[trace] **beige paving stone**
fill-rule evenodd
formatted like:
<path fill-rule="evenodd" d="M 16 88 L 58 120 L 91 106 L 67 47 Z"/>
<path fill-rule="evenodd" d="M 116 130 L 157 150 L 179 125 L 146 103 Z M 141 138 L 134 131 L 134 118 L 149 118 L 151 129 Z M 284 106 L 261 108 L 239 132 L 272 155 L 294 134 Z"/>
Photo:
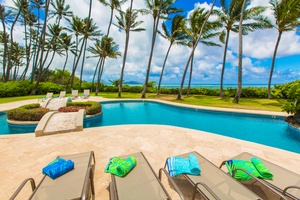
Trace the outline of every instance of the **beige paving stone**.
<path fill-rule="evenodd" d="M 155 171 L 158 173 L 159 168 L 163 167 L 167 157 L 176 155 L 192 151 L 197 151 L 218 166 L 222 161 L 242 152 L 246 151 L 253 154 L 275 163 L 283 167 L 300 174 L 300 155 L 295 153 L 254 143 L 200 131 L 176 127 L 159 125 L 124 125 L 120 126 L 109 126 L 85 129 L 81 132 L 75 132 L 39 137 L 35 137 L 33 133 L 25 134 L 6 135 L 0 136 L 0 199 L 8 199 L 23 180 L 29 177 L 34 178 L 38 183 L 43 177 L 41 172 L 42 168 L 59 155 L 71 154 L 89 151 L 94 151 L 96 159 L 95 181 L 96 195 L 96 199 L 100 199 L 109 200 L 108 186 L 110 181 L 110 174 L 104 173 L 104 169 L 109 159 L 114 156 L 131 154 L 135 152 L 142 151 L 148 159 Z M 21 194 L 20 199 L 26 199 L 29 194 L 25 192 Z M 171 189 L 168 190 L 176 200 L 178 197 Z M 93 98 L 98 100 L 101 98 Z M 17 105 L 13 104 L 10 107 Z"/>

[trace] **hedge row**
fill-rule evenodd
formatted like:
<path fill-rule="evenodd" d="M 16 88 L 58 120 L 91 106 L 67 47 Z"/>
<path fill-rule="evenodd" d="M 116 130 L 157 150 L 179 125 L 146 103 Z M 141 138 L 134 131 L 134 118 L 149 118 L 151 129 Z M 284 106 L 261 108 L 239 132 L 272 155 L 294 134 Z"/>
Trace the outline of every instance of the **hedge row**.
<path fill-rule="evenodd" d="M 50 111 L 49 109 L 41 108 L 39 103 L 35 103 L 37 104 L 30 104 L 22 106 L 18 108 L 12 109 L 7 111 L 6 113 L 9 120 L 28 121 L 39 121 L 46 113 Z"/>
<path fill-rule="evenodd" d="M 48 112 L 51 110 L 45 108 L 41 108 L 39 103 L 34 103 L 36 104 L 30 104 L 22 106 L 18 108 L 12 109 L 7 111 L 6 113 L 9 120 L 28 121 L 40 121 L 43 116 Z M 73 106 L 88 107 L 86 110 L 86 114 L 92 115 L 103 112 L 102 111 L 102 107 L 100 103 L 96 102 L 88 101 L 90 102 L 71 102 L 67 103 L 67 106 Z"/>
<path fill-rule="evenodd" d="M 78 106 L 83 107 L 87 106 L 88 108 L 86 110 L 86 114 L 90 115 L 94 115 L 102 112 L 102 107 L 100 103 L 92 101 L 87 101 L 89 102 L 69 102 L 68 101 L 67 106 Z"/>

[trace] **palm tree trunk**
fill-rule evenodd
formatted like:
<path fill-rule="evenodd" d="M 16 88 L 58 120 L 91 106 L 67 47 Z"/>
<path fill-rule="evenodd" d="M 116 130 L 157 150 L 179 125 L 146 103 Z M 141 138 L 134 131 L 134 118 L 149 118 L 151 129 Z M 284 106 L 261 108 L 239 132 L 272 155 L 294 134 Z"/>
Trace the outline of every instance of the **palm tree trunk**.
<path fill-rule="evenodd" d="M 154 17 L 153 29 L 152 42 L 150 54 L 148 64 L 147 70 L 145 84 L 144 82 L 144 87 L 142 93 L 142 97 L 140 98 L 146 98 L 146 95 L 147 87 L 149 79 L 151 64 L 153 55 L 154 47 L 156 39 L 156 35 L 157 33 L 158 27 L 161 11 L 162 1 L 164 0 L 160 0 L 160 5 L 158 13 L 158 15 L 157 19 L 155 18 Z"/>
<path fill-rule="evenodd" d="M 243 50 L 243 41 L 242 28 L 244 16 L 244 9 L 246 4 L 246 0 L 243 1 L 243 5 L 242 7 L 239 25 L 239 50 L 238 57 L 239 55 L 238 62 L 238 85 L 236 93 L 234 98 L 233 103 L 239 103 L 239 101 L 242 91 L 242 68 Z"/>
<path fill-rule="evenodd" d="M 73 88 L 75 74 L 79 61 L 81 57 L 85 41 L 84 39 L 82 42 L 82 43 L 79 55 L 77 58 L 75 65 L 73 69 L 72 74 L 70 78 L 71 78 L 71 88 Z"/>
<path fill-rule="evenodd" d="M 93 77 L 92 81 L 92 85 L 91 92 L 93 92 L 95 78 L 98 70 L 101 59 L 101 57 L 100 57 L 96 65 L 95 71 Z"/>
<path fill-rule="evenodd" d="M 11 26 L 10 37 L 11 41 L 10 41 L 11 43 L 9 53 L 8 61 L 8 65 L 6 69 L 6 73 L 4 78 L 4 82 L 7 82 L 9 80 L 10 74 L 10 69 L 12 69 L 12 62 L 13 46 L 14 40 L 13 35 L 14 27 L 23 9 L 23 5 L 24 1 L 22 0 L 21 1 L 21 5 L 14 21 Z"/>
<path fill-rule="evenodd" d="M 97 96 L 99 92 L 100 83 L 101 79 L 102 71 L 104 70 L 100 69 L 104 66 L 103 65 L 105 58 L 102 58 L 100 64 L 98 71 L 97 81 L 95 95 Z"/>
<path fill-rule="evenodd" d="M 190 70 L 190 74 L 188 86 L 187 91 L 187 96 L 189 96 L 190 92 L 191 81 L 192 79 L 193 63 L 194 57 L 194 53 L 193 53 L 191 61 Z"/>
<path fill-rule="evenodd" d="M 66 57 L 62 71 L 62 74 L 60 83 L 63 85 L 64 76 L 64 72 L 67 64 L 69 55 L 68 50 L 66 50 Z"/>
<path fill-rule="evenodd" d="M 46 35 L 47 20 L 49 8 L 50 0 L 46 0 L 45 11 L 45 17 L 42 32 L 40 39 L 40 46 L 38 47 L 42 48 L 40 50 L 41 52 L 39 64 L 40 66 L 42 63 L 43 53 L 44 51 Z M 35 86 L 34 87 L 30 94 L 33 95 L 36 93 L 39 83 L 40 83 L 43 71 L 43 68 L 41 67 L 39 67 L 39 70 Z M 33 74 L 32 75 L 33 77 Z"/>
<path fill-rule="evenodd" d="M 121 71 L 121 75 L 120 77 L 119 84 L 118 97 L 121 98 L 122 89 L 123 77 L 127 55 L 129 41 L 130 31 L 131 20 L 132 10 L 133 0 L 131 0 L 130 11 L 130 13 L 128 25 L 126 33 L 126 34 L 125 48 L 123 58 L 123 63 Z"/>
<path fill-rule="evenodd" d="M 185 67 L 185 68 L 182 79 L 178 94 L 177 99 L 177 100 L 181 100 L 182 98 L 182 92 L 185 79 L 186 74 L 190 63 L 193 56 L 195 50 L 202 35 L 203 30 L 205 25 L 209 18 L 213 10 L 213 8 L 215 4 L 216 0 L 214 0 L 211 7 L 210 11 L 207 16 L 200 30 L 199 35 L 191 52 L 189 58 Z"/>
<path fill-rule="evenodd" d="M 83 71 L 85 60 L 86 49 L 87 43 L 87 38 L 85 39 L 86 41 L 85 42 L 83 55 L 82 62 L 81 70 L 80 75 L 80 79 L 79 90 L 81 90 L 82 80 Z"/>
<path fill-rule="evenodd" d="M 109 25 L 108 27 L 107 34 L 106 34 L 108 38 L 110 30 L 112 22 L 113 17 L 113 13 L 114 9 L 111 9 L 111 13 Z"/>
<path fill-rule="evenodd" d="M 168 48 L 167 53 L 165 57 L 162 69 L 160 76 L 159 83 L 158 84 L 157 95 L 160 95 L 160 88 L 163 75 L 167 59 L 171 48 L 173 44 L 171 41 L 170 44 Z"/>
<path fill-rule="evenodd" d="M 39 47 L 36 47 L 35 52 L 35 56 L 33 62 L 31 76 L 31 83 L 33 83 L 34 79 L 34 74 L 37 68 L 37 66 L 39 54 L 41 47 L 41 39 L 39 43 L 39 38 L 42 38 L 41 37 L 39 32 L 40 26 L 40 8 L 38 8 L 38 16 L 37 20 L 38 18 L 37 30 L 36 35 L 37 33 L 36 40 L 36 45 Z M 38 46 L 37 44 L 38 42 Z"/>
<path fill-rule="evenodd" d="M 224 48 L 223 61 L 221 73 L 220 82 L 220 97 L 222 98 L 226 97 L 225 96 L 223 89 L 223 80 L 225 68 L 226 62 L 227 51 L 229 38 L 230 30 L 228 29 L 227 28 L 226 39 Z"/>
<path fill-rule="evenodd" d="M 276 56 L 277 54 L 278 47 L 281 39 L 282 32 L 279 32 L 277 40 L 274 51 L 272 60 L 272 64 L 271 66 L 269 78 L 268 83 L 268 98 L 270 99 L 272 98 L 271 91 L 271 82 L 274 69 Z"/>
<path fill-rule="evenodd" d="M 2 21 L 3 31 L 3 41 L 4 45 L 3 54 L 3 74 L 2 79 L 3 81 L 5 76 L 6 70 L 6 56 L 7 58 L 6 54 L 8 49 L 8 44 L 6 34 L 6 28 L 4 19 L 0 20 Z"/>

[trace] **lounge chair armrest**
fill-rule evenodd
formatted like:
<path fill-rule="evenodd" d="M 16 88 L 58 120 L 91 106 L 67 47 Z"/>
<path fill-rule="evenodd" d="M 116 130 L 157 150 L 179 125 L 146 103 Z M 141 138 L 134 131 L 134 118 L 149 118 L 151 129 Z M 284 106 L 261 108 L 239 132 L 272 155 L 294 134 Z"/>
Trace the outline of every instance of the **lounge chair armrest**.
<path fill-rule="evenodd" d="M 159 171 L 159 178 L 161 182 L 162 178 L 162 172 L 164 172 L 168 179 L 171 183 L 182 200 L 183 200 L 185 199 L 182 193 L 177 185 L 174 181 L 173 179 L 169 174 L 165 168 L 160 168 Z"/>
<path fill-rule="evenodd" d="M 235 173 L 235 172 L 239 170 L 244 172 L 260 183 L 265 186 L 270 190 L 276 194 L 282 198 L 280 199 L 286 199 L 286 197 L 284 196 L 279 192 L 270 186 L 264 181 L 263 180 L 258 178 L 254 176 L 246 170 L 239 168 L 238 168 L 234 170 L 232 176 L 233 178 Z"/>
<path fill-rule="evenodd" d="M 286 187 L 283 191 L 283 194 L 286 195 L 288 189 L 299 189 L 300 191 L 300 186 L 296 186 L 292 185 L 294 186 L 290 186 Z"/>
<path fill-rule="evenodd" d="M 193 192 L 192 199 L 195 199 L 196 192 L 198 187 L 198 185 L 202 185 L 216 200 L 220 200 L 220 198 L 208 187 L 205 183 L 199 182 L 195 184 Z"/>
<path fill-rule="evenodd" d="M 32 192 L 33 191 L 34 191 L 36 187 L 35 182 L 33 178 L 28 178 L 24 180 L 14 193 L 10 198 L 9 200 L 14 200 L 16 197 L 26 184 L 26 183 L 30 181 L 31 185 Z"/>

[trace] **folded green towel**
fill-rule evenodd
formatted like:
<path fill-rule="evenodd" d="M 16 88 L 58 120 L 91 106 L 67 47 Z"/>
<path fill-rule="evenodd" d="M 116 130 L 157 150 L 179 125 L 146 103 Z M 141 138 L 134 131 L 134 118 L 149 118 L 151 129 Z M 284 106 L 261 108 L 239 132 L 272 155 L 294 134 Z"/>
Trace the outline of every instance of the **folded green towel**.
<path fill-rule="evenodd" d="M 106 173 L 110 173 L 115 175 L 118 176 L 123 177 L 127 175 L 136 165 L 137 161 L 135 160 L 137 159 L 132 156 L 131 156 L 126 159 L 123 159 L 118 157 L 114 157 L 110 159 L 104 170 Z"/>
<path fill-rule="evenodd" d="M 229 160 L 225 162 L 225 164 L 231 176 L 233 176 L 233 172 L 234 173 L 234 177 L 236 180 L 247 181 L 245 180 L 250 180 L 253 178 L 242 170 L 236 170 L 238 169 L 242 169 L 247 171 L 254 176 L 259 178 L 263 178 L 262 177 L 252 163 L 252 162 L 244 160 Z"/>
<path fill-rule="evenodd" d="M 257 170 L 261 175 L 264 179 L 269 179 L 267 180 L 273 179 L 273 174 L 271 172 L 262 161 L 258 158 L 251 158 L 251 160 L 253 164 Z"/>

